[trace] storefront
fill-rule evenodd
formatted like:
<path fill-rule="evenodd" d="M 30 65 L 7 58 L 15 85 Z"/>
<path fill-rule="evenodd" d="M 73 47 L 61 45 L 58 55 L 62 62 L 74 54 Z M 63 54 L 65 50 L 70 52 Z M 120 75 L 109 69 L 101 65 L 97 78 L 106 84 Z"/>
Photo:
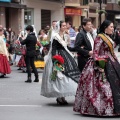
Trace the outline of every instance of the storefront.
<path fill-rule="evenodd" d="M 22 29 L 24 29 L 28 24 L 36 26 L 35 27 L 38 34 L 38 31 L 42 28 L 43 28 L 48 25 L 51 26 L 51 22 L 54 20 L 64 20 L 64 5 L 63 7 L 61 3 L 53 2 L 38 0 L 32 1 L 34 0 L 25 0 L 23 4 L 28 6 L 27 7 L 25 10 L 22 10 Z"/>
<path fill-rule="evenodd" d="M 78 8 L 74 8 L 66 7 L 65 9 L 64 7 L 65 20 L 66 22 L 69 21 L 71 22 L 73 26 L 78 27 L 79 27 L 81 19 L 82 11 L 82 10 Z"/>
<path fill-rule="evenodd" d="M 20 28 L 22 27 L 21 24 L 21 9 L 23 9 L 27 6 L 17 3 L 19 2 L 15 2 L 12 0 L 13 1 L 9 0 L 0 0 L 0 24 L 4 26 L 3 27 L 7 28 L 11 27 L 15 33 L 18 33 Z"/>
<path fill-rule="evenodd" d="M 21 29 L 24 30 L 27 25 L 34 25 L 37 31 L 37 32 L 46 25 L 51 25 L 51 22 L 54 20 L 64 20 L 64 8 L 63 4 L 56 2 L 52 2 L 41 0 L 7 0 L 0 0 L 0 24 L 7 28 L 11 27 L 17 34 Z"/>
<path fill-rule="evenodd" d="M 82 14 L 82 9 L 80 7 L 80 0 L 65 0 L 65 10 L 64 8 L 65 21 L 70 21 L 74 27 L 79 27 L 81 23 L 81 17 L 83 13 Z"/>

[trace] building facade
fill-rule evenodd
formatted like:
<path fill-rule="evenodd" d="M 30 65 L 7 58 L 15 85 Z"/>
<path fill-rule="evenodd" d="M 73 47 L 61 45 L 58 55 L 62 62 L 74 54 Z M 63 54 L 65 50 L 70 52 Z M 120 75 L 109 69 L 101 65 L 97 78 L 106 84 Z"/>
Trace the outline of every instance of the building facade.
<path fill-rule="evenodd" d="M 8 28 L 12 28 L 14 32 L 15 31 L 17 34 L 18 32 L 18 30 L 21 26 L 21 9 L 25 9 L 26 7 L 26 5 L 24 5 L 20 4 L 20 1 L 18 0 L 0 0 L 0 24 L 4 26 L 2 27 Z"/>
<path fill-rule="evenodd" d="M 24 28 L 28 25 L 34 25 L 36 29 L 37 32 L 42 28 L 46 26 L 47 25 L 51 25 L 51 22 L 54 20 L 64 20 L 64 11 L 63 7 L 64 7 L 62 3 L 60 2 L 52 2 L 44 0 L 13 0 L 9 0 L 9 2 L 4 2 L 4 0 L 1 0 L 0 3 L 0 24 L 7 28 L 11 27 L 17 34 L 19 31 L 20 30 L 24 30 Z"/>
<path fill-rule="evenodd" d="M 108 0 L 107 7 L 106 6 L 107 15 L 107 19 L 108 19 L 114 22 L 115 27 L 116 26 L 119 24 L 120 26 L 120 1 L 118 0 Z"/>
<path fill-rule="evenodd" d="M 67 16 L 65 15 L 66 20 L 68 20 L 68 19 L 72 21 L 73 25 L 73 26 L 77 26 L 81 25 L 81 23 L 83 19 L 83 18 L 88 17 L 90 17 L 92 20 L 92 22 L 96 28 L 97 27 L 99 26 L 99 13 L 98 15 L 97 10 L 101 9 L 100 8 L 100 3 L 99 5 L 100 0 L 65 0 L 65 8 L 79 9 L 80 13 L 79 11 L 80 14 L 76 15 L 72 15 L 72 14 L 68 16 L 67 14 Z M 102 4 L 101 5 L 102 9 L 106 10 L 105 9 L 106 5 L 107 1 L 108 0 L 102 0 Z M 106 16 L 104 15 L 106 14 L 102 14 L 102 18 L 101 16 L 102 21 L 104 20 Z"/>
<path fill-rule="evenodd" d="M 43 28 L 47 25 L 49 25 L 50 26 L 52 21 L 55 20 L 64 20 L 64 12 L 63 7 L 64 7 L 62 3 L 60 2 L 52 2 L 44 0 L 23 0 L 25 1 L 21 4 L 27 5 L 27 8 L 22 10 L 22 16 L 23 14 L 22 18 L 23 22 L 22 20 L 22 26 L 25 27 L 27 26 L 25 25 L 30 25 L 28 24 L 34 25 L 37 31 L 37 32 L 42 28 Z"/>
<path fill-rule="evenodd" d="M 48 25 L 51 25 L 52 21 L 55 20 L 62 20 L 69 21 L 74 25 L 72 26 L 78 27 L 80 26 L 83 19 L 83 18 L 88 17 L 92 18 L 92 22 L 96 28 L 99 24 L 99 14 L 95 11 L 100 9 L 100 6 L 99 1 L 101 0 L 6 0 L 10 2 L 5 2 L 5 0 L 4 0 L 0 0 L 0 24 L 7 28 L 11 27 L 17 34 L 21 28 L 23 31 L 25 27 L 30 24 L 35 26 L 37 32 L 42 28 L 43 28 Z M 102 9 L 105 9 L 107 1 L 108 0 L 102 0 Z M 102 21 L 106 18 L 105 14 L 102 14 Z"/>

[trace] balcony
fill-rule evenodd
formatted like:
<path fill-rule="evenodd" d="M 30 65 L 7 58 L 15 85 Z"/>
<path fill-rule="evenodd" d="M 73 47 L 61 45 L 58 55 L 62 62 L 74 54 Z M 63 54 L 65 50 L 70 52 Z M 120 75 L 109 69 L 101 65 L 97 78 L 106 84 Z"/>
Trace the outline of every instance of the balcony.
<path fill-rule="evenodd" d="M 114 3 L 108 3 L 106 9 L 106 10 L 111 11 L 117 12 L 120 13 L 120 6 L 118 4 Z"/>

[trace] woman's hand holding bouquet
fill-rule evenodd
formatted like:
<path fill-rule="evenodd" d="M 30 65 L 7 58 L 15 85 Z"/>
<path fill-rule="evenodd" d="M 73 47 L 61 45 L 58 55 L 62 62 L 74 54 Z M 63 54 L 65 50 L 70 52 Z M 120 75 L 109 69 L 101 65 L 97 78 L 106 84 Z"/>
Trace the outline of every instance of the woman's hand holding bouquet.
<path fill-rule="evenodd" d="M 105 82 L 106 81 L 105 76 L 105 71 L 104 73 L 105 66 L 107 62 L 107 59 L 102 58 L 98 58 L 97 60 L 96 58 L 96 64 L 99 68 L 98 69 L 102 74 L 103 81 Z"/>
<path fill-rule="evenodd" d="M 53 71 L 51 75 L 51 80 L 56 80 L 57 76 L 57 71 L 62 71 L 60 72 L 64 71 L 63 64 L 64 64 L 64 60 L 62 56 L 60 55 L 55 55 L 52 57 L 53 61 Z"/>

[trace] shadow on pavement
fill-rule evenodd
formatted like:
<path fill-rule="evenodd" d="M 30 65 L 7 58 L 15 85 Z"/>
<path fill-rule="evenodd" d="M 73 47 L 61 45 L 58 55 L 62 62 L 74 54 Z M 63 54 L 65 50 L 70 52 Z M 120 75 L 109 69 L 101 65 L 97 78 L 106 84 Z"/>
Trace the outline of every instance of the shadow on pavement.
<path fill-rule="evenodd" d="M 91 115 L 85 115 L 77 114 L 73 114 L 75 115 L 83 117 L 87 117 L 100 118 L 114 118 L 112 119 L 116 118 L 120 118 L 120 115 L 116 116 L 103 116 Z"/>
<path fill-rule="evenodd" d="M 73 105 L 73 103 L 69 103 L 68 101 L 68 105 L 63 105 L 57 104 L 56 100 L 55 103 L 50 103 L 46 104 L 46 106 L 59 107 L 72 107 Z"/>

